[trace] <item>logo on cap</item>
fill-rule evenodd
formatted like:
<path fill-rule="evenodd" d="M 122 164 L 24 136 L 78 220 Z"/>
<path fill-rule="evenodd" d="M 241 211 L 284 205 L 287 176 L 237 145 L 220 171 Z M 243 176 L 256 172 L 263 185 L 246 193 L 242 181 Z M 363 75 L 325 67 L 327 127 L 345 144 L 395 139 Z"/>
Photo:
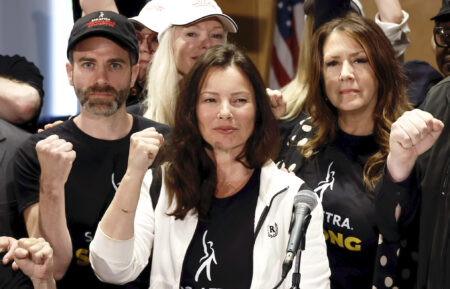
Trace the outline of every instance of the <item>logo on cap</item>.
<path fill-rule="evenodd" d="M 166 10 L 163 8 L 165 7 L 159 4 L 153 4 L 155 5 L 150 5 L 149 7 L 150 9 L 148 10 L 154 10 L 160 12 Z M 151 1 L 150 3 L 152 3 Z"/>
<path fill-rule="evenodd" d="M 99 16 L 98 18 L 94 18 L 89 22 L 86 24 L 88 28 L 90 28 L 96 26 L 100 26 L 100 25 L 113 27 L 117 24 L 115 23 L 117 22 L 111 21 L 111 19 L 104 16 L 104 12 L 99 12 Z"/>
<path fill-rule="evenodd" d="M 199 0 L 194 2 L 193 1 L 193 6 L 198 7 L 204 7 L 204 6 L 208 7 L 208 6 L 214 9 L 217 9 L 217 5 L 214 1 L 206 0 Z"/>

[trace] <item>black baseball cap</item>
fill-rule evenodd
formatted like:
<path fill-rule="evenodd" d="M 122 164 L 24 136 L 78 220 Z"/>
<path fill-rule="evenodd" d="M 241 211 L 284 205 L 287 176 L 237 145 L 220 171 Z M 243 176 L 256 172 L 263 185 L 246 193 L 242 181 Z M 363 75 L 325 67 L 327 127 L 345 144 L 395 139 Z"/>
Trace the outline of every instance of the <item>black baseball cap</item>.
<path fill-rule="evenodd" d="M 439 22 L 442 21 L 449 21 L 450 19 L 450 0 L 443 0 L 442 2 L 442 6 L 438 14 L 429 20 L 434 20 Z"/>
<path fill-rule="evenodd" d="M 81 41 L 87 38 L 92 37 L 99 36 L 107 38 L 115 42 L 133 54 L 135 59 L 135 63 L 138 61 L 139 49 L 138 39 L 134 27 L 128 19 L 129 18 L 111 11 L 100 11 L 91 13 L 79 19 L 75 22 L 69 38 L 67 50 L 67 57 L 69 58 L 70 51 Z"/>

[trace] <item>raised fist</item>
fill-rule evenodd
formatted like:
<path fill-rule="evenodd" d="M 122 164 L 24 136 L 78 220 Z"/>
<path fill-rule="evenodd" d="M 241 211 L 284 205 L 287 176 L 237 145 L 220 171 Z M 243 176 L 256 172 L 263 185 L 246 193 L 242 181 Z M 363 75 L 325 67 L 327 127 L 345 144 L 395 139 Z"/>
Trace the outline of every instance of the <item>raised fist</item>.
<path fill-rule="evenodd" d="M 36 150 L 41 169 L 41 186 L 48 189 L 60 189 L 64 187 L 76 156 L 76 154 L 71 143 L 59 138 L 57 135 L 52 135 L 40 141 L 36 144 Z"/>
<path fill-rule="evenodd" d="M 147 171 L 152 164 L 160 148 L 164 141 L 164 139 L 162 135 L 156 131 L 156 129 L 152 127 L 143 130 L 132 135 L 130 141 L 130 149 L 128 163 L 128 169 L 132 170 Z"/>
<path fill-rule="evenodd" d="M 434 118 L 430 113 L 417 109 L 405 112 L 397 121 L 392 124 L 390 136 L 390 151 L 387 162 L 388 171 L 392 179 L 396 182 L 402 181 L 408 177 L 418 156 L 422 154 L 432 147 L 442 132 L 444 125 L 440 120 Z"/>

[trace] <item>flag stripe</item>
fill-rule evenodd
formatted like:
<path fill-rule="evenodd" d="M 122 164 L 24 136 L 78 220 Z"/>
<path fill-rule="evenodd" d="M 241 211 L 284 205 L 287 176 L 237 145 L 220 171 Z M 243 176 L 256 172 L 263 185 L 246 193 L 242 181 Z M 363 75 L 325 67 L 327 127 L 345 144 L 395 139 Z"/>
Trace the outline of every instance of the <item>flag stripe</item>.
<path fill-rule="evenodd" d="M 276 55 L 273 55 L 272 60 L 271 66 L 273 71 L 275 72 L 274 75 L 276 80 L 275 84 L 285 83 L 289 82 L 292 77 L 286 70 L 284 65 L 283 64 Z"/>
<path fill-rule="evenodd" d="M 297 70 L 299 50 L 304 21 L 303 0 L 277 0 L 277 10 L 276 25 L 274 30 L 272 55 L 269 81 L 271 88 L 276 89 L 280 88 L 288 83 L 294 77 Z"/>

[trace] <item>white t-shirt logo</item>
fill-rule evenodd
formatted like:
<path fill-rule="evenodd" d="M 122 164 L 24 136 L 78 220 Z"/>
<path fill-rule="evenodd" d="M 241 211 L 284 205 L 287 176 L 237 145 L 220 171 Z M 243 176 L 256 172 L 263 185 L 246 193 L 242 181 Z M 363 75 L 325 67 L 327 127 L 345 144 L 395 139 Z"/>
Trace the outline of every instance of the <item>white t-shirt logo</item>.
<path fill-rule="evenodd" d="M 198 282 L 199 277 L 202 271 L 204 270 L 206 271 L 206 275 L 208 280 L 211 281 L 211 263 L 214 262 L 217 266 L 217 262 L 215 256 L 215 252 L 213 248 L 213 244 L 214 245 L 212 241 L 206 241 L 206 236 L 208 231 L 206 230 L 203 236 L 203 247 L 205 255 L 199 261 L 201 264 L 198 269 L 195 275 L 195 282 Z"/>
<path fill-rule="evenodd" d="M 331 190 L 333 190 L 333 187 L 335 179 L 334 177 L 335 175 L 335 171 L 332 171 L 331 168 L 333 164 L 333 162 L 332 161 L 329 165 L 326 178 L 324 181 L 320 181 L 318 184 L 318 185 L 314 190 L 314 192 L 318 193 L 320 201 L 322 201 L 324 192 L 329 188 Z"/>

